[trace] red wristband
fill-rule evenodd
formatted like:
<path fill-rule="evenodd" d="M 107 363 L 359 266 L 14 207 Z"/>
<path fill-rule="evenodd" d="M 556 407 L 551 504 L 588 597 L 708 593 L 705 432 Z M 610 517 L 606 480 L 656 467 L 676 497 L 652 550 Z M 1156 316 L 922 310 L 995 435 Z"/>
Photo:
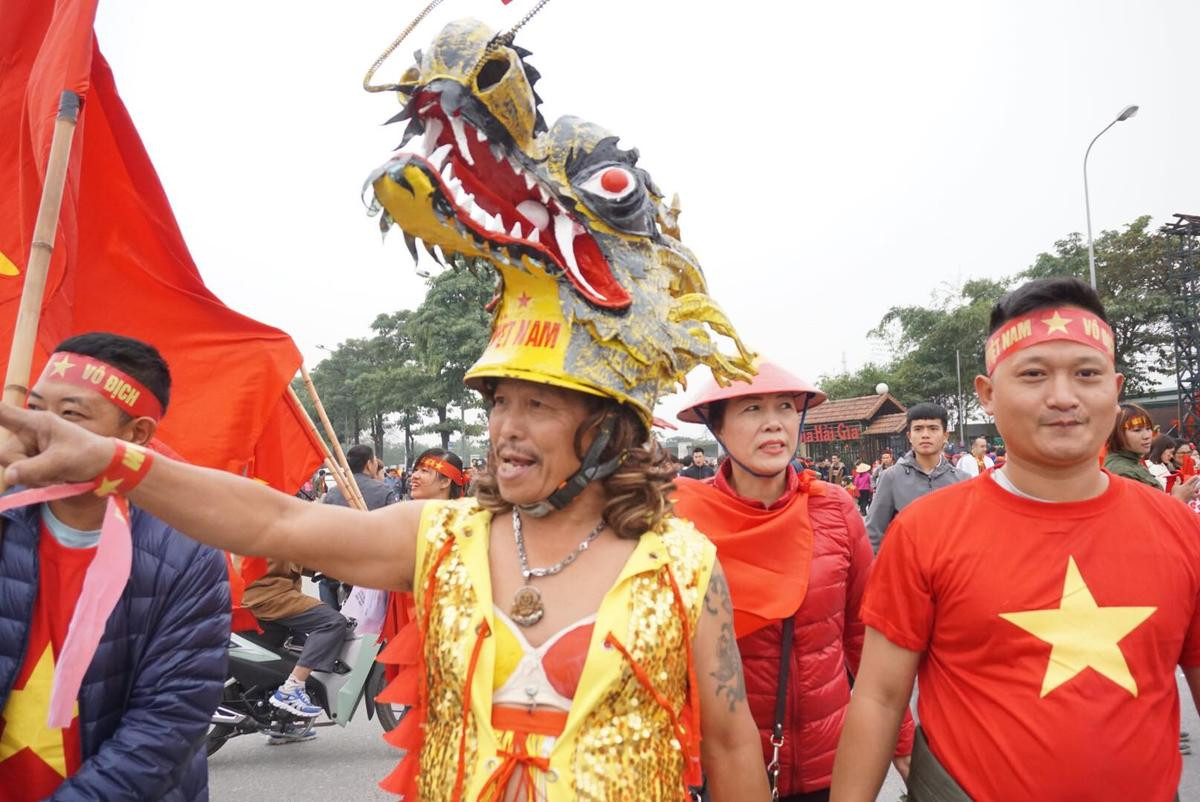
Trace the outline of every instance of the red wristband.
<path fill-rule="evenodd" d="M 126 495 L 136 487 L 147 475 L 153 462 L 153 453 L 139 446 L 113 437 L 115 448 L 112 460 L 105 470 L 96 478 L 97 485 L 94 491 L 97 496 L 105 497 L 114 494 Z"/>

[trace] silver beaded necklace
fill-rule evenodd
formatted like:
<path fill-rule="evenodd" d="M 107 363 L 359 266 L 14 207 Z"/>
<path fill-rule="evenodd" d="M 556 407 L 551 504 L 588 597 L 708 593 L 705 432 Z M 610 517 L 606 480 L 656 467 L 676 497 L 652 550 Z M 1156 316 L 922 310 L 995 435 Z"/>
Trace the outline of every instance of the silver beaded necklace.
<path fill-rule="evenodd" d="M 533 579 L 556 575 L 574 562 L 601 533 L 606 526 L 602 519 L 576 548 L 558 562 L 550 566 L 542 568 L 530 568 L 522 530 L 521 518 L 518 510 L 515 506 L 512 511 L 512 519 L 514 536 L 524 585 L 515 593 L 509 616 L 514 622 L 523 627 L 533 626 L 541 620 L 545 613 L 545 609 L 541 594 L 532 584 Z"/>

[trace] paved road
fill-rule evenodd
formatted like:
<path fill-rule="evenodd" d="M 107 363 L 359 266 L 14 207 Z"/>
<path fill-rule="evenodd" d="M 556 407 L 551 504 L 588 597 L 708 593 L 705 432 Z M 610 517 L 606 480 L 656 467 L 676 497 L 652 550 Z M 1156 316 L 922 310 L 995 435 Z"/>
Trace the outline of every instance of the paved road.
<path fill-rule="evenodd" d="M 395 799 L 376 788 L 376 782 L 394 767 L 397 752 L 382 741 L 379 723 L 364 716 L 351 722 L 345 730 L 337 726 L 321 728 L 317 739 L 306 743 L 270 747 L 258 736 L 246 736 L 232 740 L 210 760 L 211 799 L 215 802 L 246 802 L 252 800 L 378 800 Z M 1180 800 L 1200 800 L 1200 758 L 1199 754 L 1184 757 L 1184 773 L 1180 790 Z M 896 802 L 904 787 L 893 769 L 878 799 L 882 802 Z M 1197 739 L 1200 753 L 1200 721 L 1193 706 L 1184 704 L 1184 725 Z M 1187 700 L 1185 687 L 1180 677 L 1180 686 Z"/>

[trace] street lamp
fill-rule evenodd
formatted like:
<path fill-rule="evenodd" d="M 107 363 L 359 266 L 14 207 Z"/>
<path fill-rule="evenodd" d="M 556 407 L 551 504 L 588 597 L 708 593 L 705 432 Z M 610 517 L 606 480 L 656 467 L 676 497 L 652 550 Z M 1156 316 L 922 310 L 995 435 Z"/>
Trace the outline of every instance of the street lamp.
<path fill-rule="evenodd" d="M 1085 152 L 1084 166 L 1085 207 L 1087 220 L 1090 284 L 1093 289 L 1097 288 L 1093 238 L 1090 214 L 1090 200 L 1088 190 L 1087 167 L 1088 156 L 1092 147 L 1098 139 L 1102 135 L 1118 122 L 1124 121 L 1134 116 L 1140 108 L 1136 105 L 1129 105 L 1120 114 L 1094 137 Z"/>

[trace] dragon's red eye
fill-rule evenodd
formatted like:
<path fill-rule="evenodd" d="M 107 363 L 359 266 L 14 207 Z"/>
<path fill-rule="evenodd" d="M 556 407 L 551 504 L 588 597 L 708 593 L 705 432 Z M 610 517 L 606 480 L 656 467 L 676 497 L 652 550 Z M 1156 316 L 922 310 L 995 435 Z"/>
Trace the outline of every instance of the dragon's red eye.
<path fill-rule="evenodd" d="M 630 196 L 638 187 L 637 177 L 626 167 L 613 165 L 605 167 L 594 173 L 578 186 L 587 192 L 600 197 L 615 201 L 619 201 Z"/>
<path fill-rule="evenodd" d="M 603 172 L 600 178 L 600 185 L 609 192 L 614 193 L 621 193 L 625 191 L 629 185 L 629 177 L 627 171 L 621 168 L 609 168 Z"/>

